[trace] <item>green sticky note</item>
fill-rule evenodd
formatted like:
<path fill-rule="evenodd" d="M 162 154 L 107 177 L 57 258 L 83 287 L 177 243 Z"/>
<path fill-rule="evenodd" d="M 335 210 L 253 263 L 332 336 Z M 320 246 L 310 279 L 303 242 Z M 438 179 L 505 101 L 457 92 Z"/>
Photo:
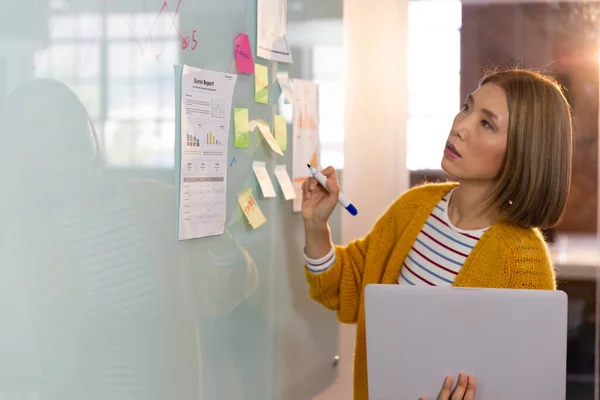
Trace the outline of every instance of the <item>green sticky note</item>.
<path fill-rule="evenodd" d="M 244 108 L 234 108 L 234 130 L 235 134 L 234 141 L 234 146 L 237 148 L 247 148 L 249 145 L 249 116 L 248 109 Z"/>
<path fill-rule="evenodd" d="M 263 104 L 268 104 L 268 67 L 259 64 L 255 64 L 255 102 Z"/>
<path fill-rule="evenodd" d="M 280 115 L 274 115 L 273 119 L 275 135 L 275 139 L 281 150 L 285 152 L 287 148 L 287 123 L 284 117 Z"/>

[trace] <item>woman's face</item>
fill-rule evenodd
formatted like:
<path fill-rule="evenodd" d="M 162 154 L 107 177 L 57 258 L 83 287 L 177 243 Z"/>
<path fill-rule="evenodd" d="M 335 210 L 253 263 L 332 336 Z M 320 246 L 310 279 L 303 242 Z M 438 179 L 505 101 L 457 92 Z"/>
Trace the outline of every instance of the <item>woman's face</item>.
<path fill-rule="evenodd" d="M 455 118 L 448 139 L 441 164 L 443 170 L 447 173 L 460 181 L 493 181 L 499 174 L 503 164 L 507 148 L 509 117 L 507 98 L 502 88 L 494 83 L 488 83 L 483 85 L 476 91 L 469 95 L 462 109 Z"/>

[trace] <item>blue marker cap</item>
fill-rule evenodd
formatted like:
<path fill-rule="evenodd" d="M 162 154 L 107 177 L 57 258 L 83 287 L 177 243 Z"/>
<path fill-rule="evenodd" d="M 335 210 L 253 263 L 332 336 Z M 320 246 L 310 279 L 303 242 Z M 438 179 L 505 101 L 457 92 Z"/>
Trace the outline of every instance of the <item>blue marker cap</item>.
<path fill-rule="evenodd" d="M 351 214 L 355 216 L 358 212 L 356 208 L 351 204 L 349 204 L 346 208 Z"/>

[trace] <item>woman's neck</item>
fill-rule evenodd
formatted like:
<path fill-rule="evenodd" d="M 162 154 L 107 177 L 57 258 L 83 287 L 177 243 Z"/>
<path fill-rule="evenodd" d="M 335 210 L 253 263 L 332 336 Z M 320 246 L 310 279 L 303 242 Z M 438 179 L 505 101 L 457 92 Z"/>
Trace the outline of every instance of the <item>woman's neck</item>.
<path fill-rule="evenodd" d="M 455 188 L 448 206 L 448 216 L 453 225 L 461 229 L 470 230 L 480 229 L 488 227 L 495 223 L 500 217 L 499 213 L 494 207 L 489 205 L 489 199 L 492 189 L 492 183 L 470 182 L 461 182 L 459 186 Z"/>

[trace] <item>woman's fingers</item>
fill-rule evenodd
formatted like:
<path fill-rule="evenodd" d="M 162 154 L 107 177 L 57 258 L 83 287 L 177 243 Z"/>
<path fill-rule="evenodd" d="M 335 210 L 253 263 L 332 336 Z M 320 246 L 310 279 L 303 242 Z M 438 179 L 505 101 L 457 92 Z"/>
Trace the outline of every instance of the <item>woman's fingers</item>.
<path fill-rule="evenodd" d="M 475 378 L 466 374 L 462 373 L 459 376 L 457 385 L 450 400 L 474 400 L 476 387 L 475 384 Z"/>
<path fill-rule="evenodd" d="M 457 384 L 455 389 L 451 398 L 453 400 L 463 400 L 463 398 L 467 390 L 468 382 L 468 377 L 465 373 L 460 373 L 459 375 Z"/>
<path fill-rule="evenodd" d="M 307 200 L 311 199 L 314 194 L 320 192 L 328 192 L 315 178 L 312 177 L 307 179 L 303 182 L 302 187 L 303 199 Z"/>
<path fill-rule="evenodd" d="M 337 183 L 338 183 L 336 170 L 332 167 L 330 166 L 320 172 L 327 178 L 332 180 Z"/>
<path fill-rule="evenodd" d="M 451 376 L 447 376 L 444 381 L 442 387 L 439 394 L 437 398 L 437 400 L 449 400 L 452 390 L 452 385 L 453 379 Z"/>
<path fill-rule="evenodd" d="M 310 177 L 305 180 L 302 186 L 303 193 L 309 192 L 313 192 L 317 190 L 327 191 L 327 188 L 322 187 L 315 177 Z M 327 178 L 328 184 L 332 189 L 337 189 L 339 186 L 335 169 L 332 167 L 328 167 L 320 172 Z M 312 196 L 309 195 L 305 197 L 308 199 Z"/>
<path fill-rule="evenodd" d="M 475 400 L 475 396 L 476 388 L 475 378 L 473 376 L 469 376 L 468 379 L 467 390 L 463 398 L 463 400 Z"/>
<path fill-rule="evenodd" d="M 306 201 L 307 200 L 310 198 L 310 192 L 308 189 L 308 180 L 307 180 L 302 183 L 302 189 L 303 197 Z"/>

